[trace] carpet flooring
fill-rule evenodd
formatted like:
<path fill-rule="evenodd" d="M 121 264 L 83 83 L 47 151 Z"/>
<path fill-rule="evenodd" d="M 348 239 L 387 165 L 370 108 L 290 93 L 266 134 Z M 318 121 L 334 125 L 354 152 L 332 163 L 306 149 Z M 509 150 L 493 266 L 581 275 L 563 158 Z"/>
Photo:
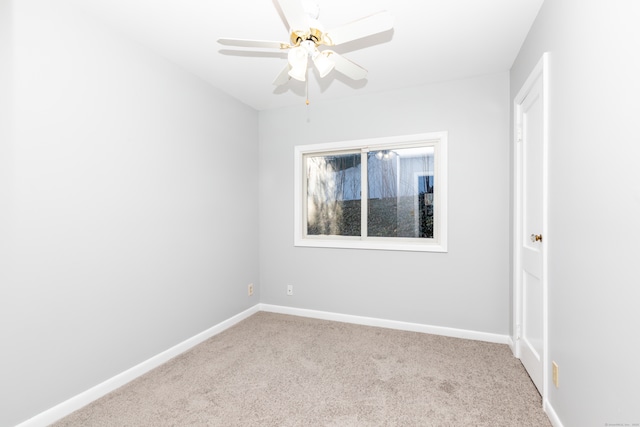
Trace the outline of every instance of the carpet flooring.
<path fill-rule="evenodd" d="M 57 422 L 55 426 L 317 426 L 552 426 L 541 408 L 541 398 L 519 361 L 505 345 L 260 312 L 141 377 Z"/>

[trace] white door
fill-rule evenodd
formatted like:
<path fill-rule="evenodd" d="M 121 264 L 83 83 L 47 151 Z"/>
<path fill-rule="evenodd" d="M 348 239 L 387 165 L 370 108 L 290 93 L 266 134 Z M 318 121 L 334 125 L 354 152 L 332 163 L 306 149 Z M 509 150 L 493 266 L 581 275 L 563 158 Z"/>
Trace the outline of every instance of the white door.
<path fill-rule="evenodd" d="M 546 142 L 545 134 L 546 121 L 544 82 L 545 58 L 544 56 L 515 99 L 516 143 L 516 202 L 515 258 L 516 312 L 516 354 L 520 359 L 540 393 L 544 396 L 544 376 L 546 361 L 545 353 L 546 331 L 546 280 L 545 276 L 546 218 Z"/>

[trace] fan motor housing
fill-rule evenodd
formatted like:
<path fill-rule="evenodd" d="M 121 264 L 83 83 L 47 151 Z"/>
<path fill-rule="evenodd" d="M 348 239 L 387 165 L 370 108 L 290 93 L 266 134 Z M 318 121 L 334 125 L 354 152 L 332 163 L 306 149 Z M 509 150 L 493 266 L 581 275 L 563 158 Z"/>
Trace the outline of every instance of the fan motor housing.
<path fill-rule="evenodd" d="M 310 28 L 308 32 L 300 31 L 292 31 L 290 38 L 291 42 L 293 46 L 299 46 L 302 41 L 308 40 L 313 42 L 316 47 L 322 44 L 327 44 L 324 39 L 324 35 L 322 31 L 318 29 L 314 28 Z"/>

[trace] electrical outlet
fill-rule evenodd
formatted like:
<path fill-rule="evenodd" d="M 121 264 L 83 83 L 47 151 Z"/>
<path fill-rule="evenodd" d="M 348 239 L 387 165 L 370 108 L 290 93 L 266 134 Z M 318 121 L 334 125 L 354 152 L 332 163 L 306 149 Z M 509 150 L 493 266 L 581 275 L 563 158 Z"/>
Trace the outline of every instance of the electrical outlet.
<path fill-rule="evenodd" d="M 253 284 L 254 283 L 250 283 L 248 286 L 248 296 L 252 296 L 254 291 Z"/>
<path fill-rule="evenodd" d="M 293 294 L 293 285 L 288 285 L 287 288 L 287 294 L 288 296 L 292 296 Z"/>
<path fill-rule="evenodd" d="M 554 360 L 552 363 L 552 380 L 556 388 L 559 388 L 559 369 L 558 365 Z"/>

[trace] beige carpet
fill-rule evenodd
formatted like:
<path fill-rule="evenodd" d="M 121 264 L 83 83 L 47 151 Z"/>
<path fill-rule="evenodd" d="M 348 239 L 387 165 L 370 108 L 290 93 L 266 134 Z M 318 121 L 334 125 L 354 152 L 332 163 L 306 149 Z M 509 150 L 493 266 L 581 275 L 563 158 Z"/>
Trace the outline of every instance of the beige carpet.
<path fill-rule="evenodd" d="M 145 375 L 58 422 L 56 426 L 412 426 L 551 426 L 541 407 L 541 399 L 522 366 L 506 345 L 495 344 L 260 312 Z"/>

